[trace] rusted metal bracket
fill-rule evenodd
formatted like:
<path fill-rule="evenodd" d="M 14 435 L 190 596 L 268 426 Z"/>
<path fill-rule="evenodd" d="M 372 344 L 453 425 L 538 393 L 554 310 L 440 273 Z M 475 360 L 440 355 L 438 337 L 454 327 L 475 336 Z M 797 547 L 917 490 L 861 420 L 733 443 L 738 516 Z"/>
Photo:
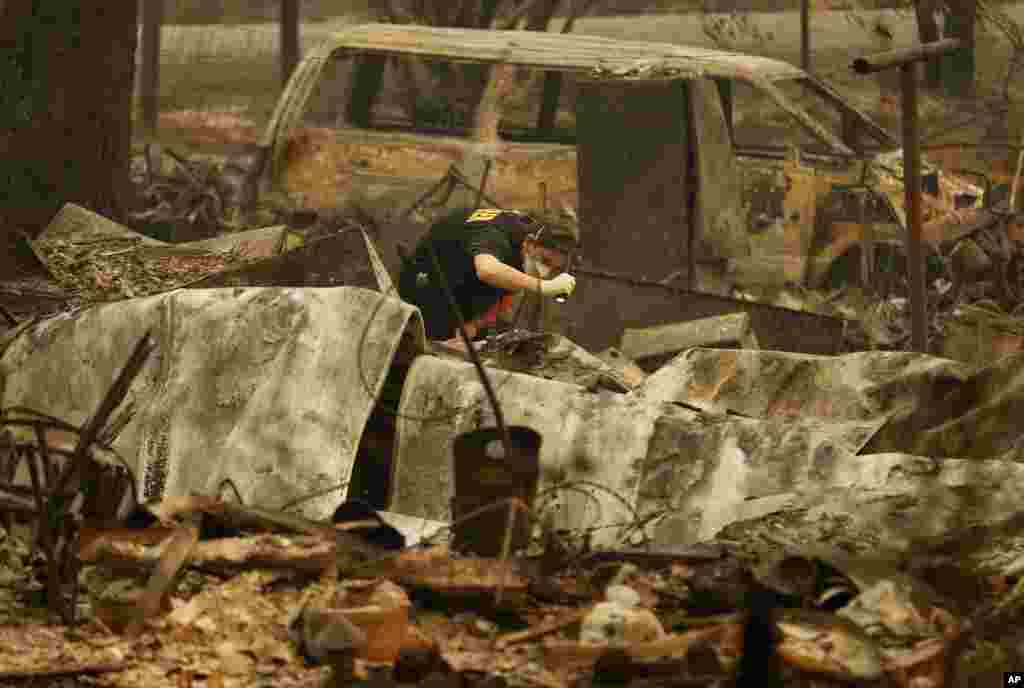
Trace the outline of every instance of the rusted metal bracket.
<path fill-rule="evenodd" d="M 884 52 L 857 58 L 850 65 L 857 74 L 870 74 L 896 67 L 901 69 L 903 156 L 905 203 L 907 222 L 907 250 L 910 291 L 911 325 L 911 347 L 922 354 L 927 351 L 927 312 L 924 257 L 922 245 L 921 168 L 919 133 L 917 113 L 917 86 L 914 66 L 917 62 L 949 54 L 962 46 L 962 42 L 955 39 L 947 39 L 904 49 Z"/>

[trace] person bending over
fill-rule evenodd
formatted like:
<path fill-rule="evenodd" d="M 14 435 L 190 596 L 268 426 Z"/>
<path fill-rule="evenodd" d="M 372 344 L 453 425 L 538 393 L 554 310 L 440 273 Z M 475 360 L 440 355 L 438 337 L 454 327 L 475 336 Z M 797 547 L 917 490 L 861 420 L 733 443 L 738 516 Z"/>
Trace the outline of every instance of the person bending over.
<path fill-rule="evenodd" d="M 423 317 L 427 338 L 434 340 L 444 340 L 446 344 L 462 347 L 457 330 L 457 323 L 437 274 L 431 253 L 432 248 L 448 285 L 465 321 L 467 332 L 472 340 L 483 327 L 496 321 L 498 314 L 509 312 L 516 292 L 534 290 L 548 297 L 572 294 L 576 279 L 563 270 L 569 254 L 579 243 L 574 221 L 568 214 L 550 211 L 533 215 L 521 211 L 486 209 L 457 209 L 434 223 L 416 246 L 413 255 L 405 259 L 399 279 L 398 292 L 403 300 L 418 307 Z"/>

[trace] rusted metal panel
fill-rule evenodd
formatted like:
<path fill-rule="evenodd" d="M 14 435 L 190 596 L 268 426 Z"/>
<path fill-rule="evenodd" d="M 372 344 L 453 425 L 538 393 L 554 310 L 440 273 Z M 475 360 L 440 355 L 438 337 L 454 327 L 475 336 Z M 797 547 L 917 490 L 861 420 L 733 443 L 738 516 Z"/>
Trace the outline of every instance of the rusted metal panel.
<path fill-rule="evenodd" d="M 687 229 L 690 224 L 688 197 L 687 163 L 690 152 L 686 90 L 686 83 L 582 84 L 577 101 L 579 209 L 582 250 L 589 261 L 608 268 L 661 278 L 685 265 L 687 252 Z"/>
<path fill-rule="evenodd" d="M 213 274 L 188 286 L 194 288 L 274 286 L 281 287 L 326 287 L 349 286 L 387 292 L 391 287 L 391 280 L 366 232 L 349 230 L 321 238 L 292 251 Z"/>
<path fill-rule="evenodd" d="M 824 355 L 833 355 L 842 351 L 844 320 L 825 315 L 650 283 L 609 277 L 605 272 L 583 269 L 577 273 L 577 288 L 573 296 L 573 308 L 567 323 L 566 336 L 592 352 L 618 345 L 625 328 L 641 328 L 671 322 L 677 322 L 741 312 L 749 314 L 751 325 L 762 349 Z"/>

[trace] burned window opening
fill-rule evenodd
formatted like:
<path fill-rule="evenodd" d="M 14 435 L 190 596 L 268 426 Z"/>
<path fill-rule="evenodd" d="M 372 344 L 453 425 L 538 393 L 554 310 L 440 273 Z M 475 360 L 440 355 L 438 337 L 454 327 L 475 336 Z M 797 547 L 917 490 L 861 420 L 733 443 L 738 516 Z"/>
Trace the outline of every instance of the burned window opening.
<path fill-rule="evenodd" d="M 350 128 L 461 138 L 472 138 L 476 108 L 490 73 L 487 65 L 446 60 L 367 54 L 339 55 L 327 63 L 323 75 L 316 85 L 305 119 L 307 124 L 339 129 Z M 516 143 L 541 143 L 571 145 L 576 143 L 574 104 L 576 87 L 573 74 L 516 66 L 509 94 L 502 98 L 499 136 L 504 141 Z"/>

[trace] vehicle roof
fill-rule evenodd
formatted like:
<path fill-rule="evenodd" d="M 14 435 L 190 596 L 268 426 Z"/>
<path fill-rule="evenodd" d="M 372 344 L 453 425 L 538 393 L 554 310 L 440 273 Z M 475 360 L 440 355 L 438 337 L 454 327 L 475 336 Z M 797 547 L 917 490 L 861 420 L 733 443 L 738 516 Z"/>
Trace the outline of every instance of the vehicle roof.
<path fill-rule="evenodd" d="M 261 139 L 261 145 L 272 148 L 270 168 L 276 170 L 286 147 L 288 134 L 299 122 L 307 102 L 327 62 L 350 53 L 414 56 L 456 62 L 499 63 L 553 71 L 570 72 L 600 81 L 665 81 L 705 78 L 717 78 L 748 82 L 760 91 L 833 152 L 847 157 L 856 155 L 842 140 L 785 95 L 775 82 L 798 79 L 812 84 L 868 125 L 868 130 L 886 133 L 827 86 L 799 68 L 784 61 L 733 52 L 664 43 L 633 41 L 602 37 L 534 31 L 485 30 L 382 23 L 357 24 L 330 35 L 306 55 L 293 72 Z"/>
<path fill-rule="evenodd" d="M 715 77 L 745 80 L 757 79 L 771 81 L 803 78 L 808 75 L 796 66 L 780 60 L 720 50 L 655 42 L 643 42 L 595 36 L 538 31 L 469 29 L 381 23 L 356 25 L 331 35 L 320 49 L 332 54 L 338 51 L 351 51 L 411 55 L 455 61 L 511 64 L 553 71 L 592 73 L 596 76 L 638 79 L 667 79 Z"/>

